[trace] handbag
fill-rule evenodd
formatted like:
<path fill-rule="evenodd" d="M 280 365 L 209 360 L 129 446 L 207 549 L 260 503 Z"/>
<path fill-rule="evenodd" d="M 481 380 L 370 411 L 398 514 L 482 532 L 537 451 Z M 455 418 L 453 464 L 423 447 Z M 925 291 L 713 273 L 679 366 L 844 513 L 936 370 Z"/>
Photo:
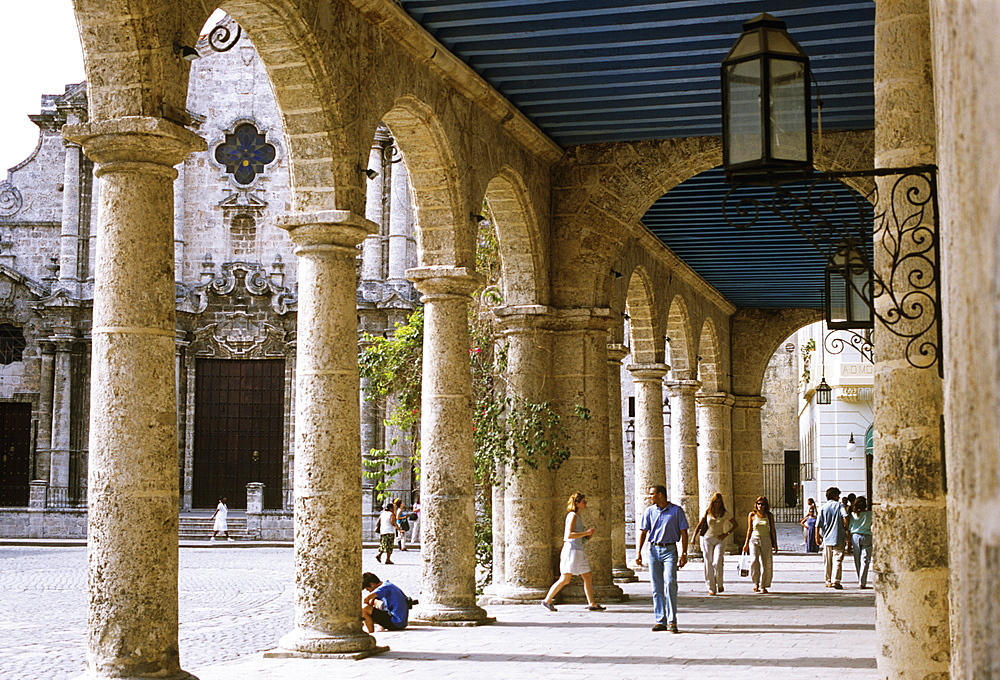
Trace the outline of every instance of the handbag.
<path fill-rule="evenodd" d="M 749 555 L 746 553 L 742 553 L 739 562 L 737 566 L 739 575 L 741 577 L 749 577 Z"/>
<path fill-rule="evenodd" d="M 697 526 L 695 530 L 698 536 L 705 536 L 708 529 L 707 516 L 703 516 Z"/>

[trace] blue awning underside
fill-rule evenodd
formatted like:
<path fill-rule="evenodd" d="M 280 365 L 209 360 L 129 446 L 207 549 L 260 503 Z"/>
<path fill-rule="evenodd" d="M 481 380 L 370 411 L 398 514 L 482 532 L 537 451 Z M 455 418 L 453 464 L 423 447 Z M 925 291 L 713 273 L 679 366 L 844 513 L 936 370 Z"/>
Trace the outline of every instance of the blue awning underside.
<path fill-rule="evenodd" d="M 873 65 L 875 4 L 869 0 L 842 2 L 818 0 L 684 0 L 649 2 L 638 0 L 401 0 L 402 7 L 437 39 L 495 87 L 559 145 L 716 135 L 721 131 L 720 64 L 741 31 L 742 23 L 764 11 L 781 18 L 809 56 L 823 108 L 823 130 L 872 129 L 874 125 Z M 727 187 L 718 175 L 699 178 L 697 200 L 686 207 L 685 237 L 678 228 L 658 232 L 664 201 L 672 205 L 677 199 L 657 201 L 643 221 L 691 266 L 739 307 L 818 307 L 822 280 L 822 261 L 808 255 L 805 243 L 764 233 L 735 240 L 715 218 Z M 679 245 L 693 240 L 716 243 L 713 258 Z"/>

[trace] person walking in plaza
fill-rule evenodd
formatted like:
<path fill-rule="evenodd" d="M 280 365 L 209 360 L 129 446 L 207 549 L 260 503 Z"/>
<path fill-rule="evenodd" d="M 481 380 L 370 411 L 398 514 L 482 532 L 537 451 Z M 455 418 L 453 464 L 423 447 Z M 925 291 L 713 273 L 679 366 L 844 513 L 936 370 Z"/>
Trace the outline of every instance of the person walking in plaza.
<path fill-rule="evenodd" d="M 688 522 L 682 507 L 668 502 L 665 486 L 656 485 L 649 488 L 649 499 L 651 503 L 642 514 L 639 525 L 640 532 L 636 553 L 636 564 L 642 567 L 642 550 L 648 535 L 650 546 L 649 552 L 655 623 L 653 631 L 669 630 L 673 633 L 679 633 L 677 625 L 677 570 L 685 566 L 688 560 Z M 678 556 L 677 541 L 681 541 L 681 552 Z"/>
<path fill-rule="evenodd" d="M 717 492 L 712 496 L 708 506 L 698 526 L 698 533 L 701 538 L 701 545 L 704 558 L 704 570 L 706 585 L 711 596 L 724 591 L 723 577 L 724 573 L 725 539 L 737 530 L 737 523 L 725 506 L 724 498 L 721 493 Z"/>
<path fill-rule="evenodd" d="M 388 581 L 383 581 L 376 575 L 370 572 L 365 572 L 362 577 L 362 590 L 367 592 L 362 601 L 362 616 L 365 627 L 369 634 L 374 633 L 374 625 L 377 624 L 387 631 L 398 631 L 407 628 L 410 602 L 404 592 L 397 586 Z"/>
<path fill-rule="evenodd" d="M 420 523 L 420 505 L 419 496 L 418 496 L 412 507 L 410 517 L 411 527 L 410 542 L 414 544 L 419 543 Z"/>
<path fill-rule="evenodd" d="M 748 527 L 743 552 L 749 553 L 751 561 L 750 568 L 750 574 L 754 584 L 753 591 L 766 594 L 771 585 L 773 569 L 773 554 L 778 552 L 776 533 L 776 524 L 766 496 L 759 496 L 756 500 L 754 510 L 748 514 Z"/>
<path fill-rule="evenodd" d="M 848 519 L 850 540 L 853 546 L 853 556 L 861 590 L 867 588 L 868 575 L 872 554 L 872 512 L 868 508 L 868 503 L 865 496 L 859 496 L 855 501 L 853 509 Z"/>
<path fill-rule="evenodd" d="M 804 530 L 806 549 L 807 553 L 819 553 L 819 546 L 816 540 L 816 534 L 815 529 L 817 517 L 817 508 L 814 498 L 809 498 L 807 502 L 807 513 L 800 523 Z"/>
<path fill-rule="evenodd" d="M 560 590 L 571 582 L 573 575 L 579 575 L 583 582 L 585 594 L 588 601 L 588 611 L 603 611 L 607 608 L 597 603 L 594 593 L 591 568 L 584 550 L 583 542 L 594 534 L 595 528 L 585 528 L 579 514 L 587 505 L 586 496 L 578 492 L 570 496 L 567 502 L 567 513 L 564 526 L 564 542 L 560 557 L 560 577 L 550 588 L 541 605 L 550 611 L 557 611 L 552 602 Z"/>
<path fill-rule="evenodd" d="M 827 501 L 819 511 L 815 529 L 817 543 L 823 546 L 825 578 L 825 585 L 829 588 L 841 589 L 842 565 L 847 534 L 847 513 L 840 501 L 840 490 L 836 487 L 829 487 L 826 492 Z"/>
<path fill-rule="evenodd" d="M 225 497 L 221 497 L 212 518 L 214 520 L 213 531 L 210 542 L 215 542 L 218 533 L 222 532 L 230 543 L 235 540 L 228 534 L 228 499 Z"/>
<path fill-rule="evenodd" d="M 404 506 L 402 499 L 396 498 L 393 502 L 393 509 L 396 518 L 398 533 L 397 538 L 400 551 L 406 551 L 406 535 L 410 529 L 409 518 Z"/>
<path fill-rule="evenodd" d="M 391 559 L 396 535 L 398 529 L 394 507 L 394 502 L 385 502 L 383 510 L 378 517 L 378 526 L 380 538 L 380 547 L 375 559 L 382 563 L 382 554 L 386 555 L 384 564 L 394 564 Z"/>

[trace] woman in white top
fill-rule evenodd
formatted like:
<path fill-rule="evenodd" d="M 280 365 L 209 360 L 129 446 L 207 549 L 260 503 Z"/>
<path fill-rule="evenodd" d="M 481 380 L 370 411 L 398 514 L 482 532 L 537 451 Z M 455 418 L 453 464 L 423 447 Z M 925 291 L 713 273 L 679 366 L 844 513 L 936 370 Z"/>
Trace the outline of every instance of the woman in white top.
<path fill-rule="evenodd" d="M 573 575 L 581 575 L 590 611 L 602 611 L 606 609 L 595 601 L 591 569 L 583 547 L 583 541 L 594 534 L 594 528 L 585 529 L 578 512 L 586 508 L 587 501 L 584 494 L 578 492 L 570 496 L 567 503 L 567 512 L 564 531 L 564 542 L 560 558 L 560 577 L 550 588 L 542 604 L 548 611 L 557 611 L 552 602 L 561 589 L 571 582 Z"/>
<path fill-rule="evenodd" d="M 731 513 L 726 509 L 723 496 L 717 491 L 713 495 L 701 521 L 707 526 L 705 532 L 701 537 L 701 546 L 704 559 L 704 572 L 706 584 L 710 595 L 715 595 L 724 591 L 723 577 L 725 549 L 725 539 L 736 530 L 737 524 Z"/>
<path fill-rule="evenodd" d="M 226 539 L 231 542 L 234 540 L 229 536 L 228 529 L 228 524 L 227 520 L 228 514 L 227 498 L 223 497 L 219 501 L 218 505 L 213 516 L 214 522 L 211 542 L 214 542 L 217 534 L 221 532 L 225 535 Z"/>

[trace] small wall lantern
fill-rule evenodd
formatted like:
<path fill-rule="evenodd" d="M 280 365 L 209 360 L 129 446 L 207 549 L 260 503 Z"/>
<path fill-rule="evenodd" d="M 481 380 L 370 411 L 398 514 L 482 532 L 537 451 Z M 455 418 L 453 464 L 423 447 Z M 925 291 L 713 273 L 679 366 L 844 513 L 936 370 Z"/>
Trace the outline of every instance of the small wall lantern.
<path fill-rule="evenodd" d="M 826 324 L 828 328 L 840 330 L 845 329 L 874 328 L 874 321 L 872 305 L 873 297 L 873 272 L 854 244 L 844 242 L 839 245 L 825 271 Z"/>
<path fill-rule="evenodd" d="M 832 403 L 832 387 L 825 381 L 825 377 L 823 377 L 815 389 L 817 404 L 822 405 L 828 405 Z"/>
<path fill-rule="evenodd" d="M 811 101 L 809 90 L 810 71 L 807 55 L 787 32 L 785 22 L 764 12 L 744 24 L 742 33 L 722 64 L 723 140 L 723 163 L 727 178 L 732 183 L 778 184 L 803 178 L 812 172 Z"/>

